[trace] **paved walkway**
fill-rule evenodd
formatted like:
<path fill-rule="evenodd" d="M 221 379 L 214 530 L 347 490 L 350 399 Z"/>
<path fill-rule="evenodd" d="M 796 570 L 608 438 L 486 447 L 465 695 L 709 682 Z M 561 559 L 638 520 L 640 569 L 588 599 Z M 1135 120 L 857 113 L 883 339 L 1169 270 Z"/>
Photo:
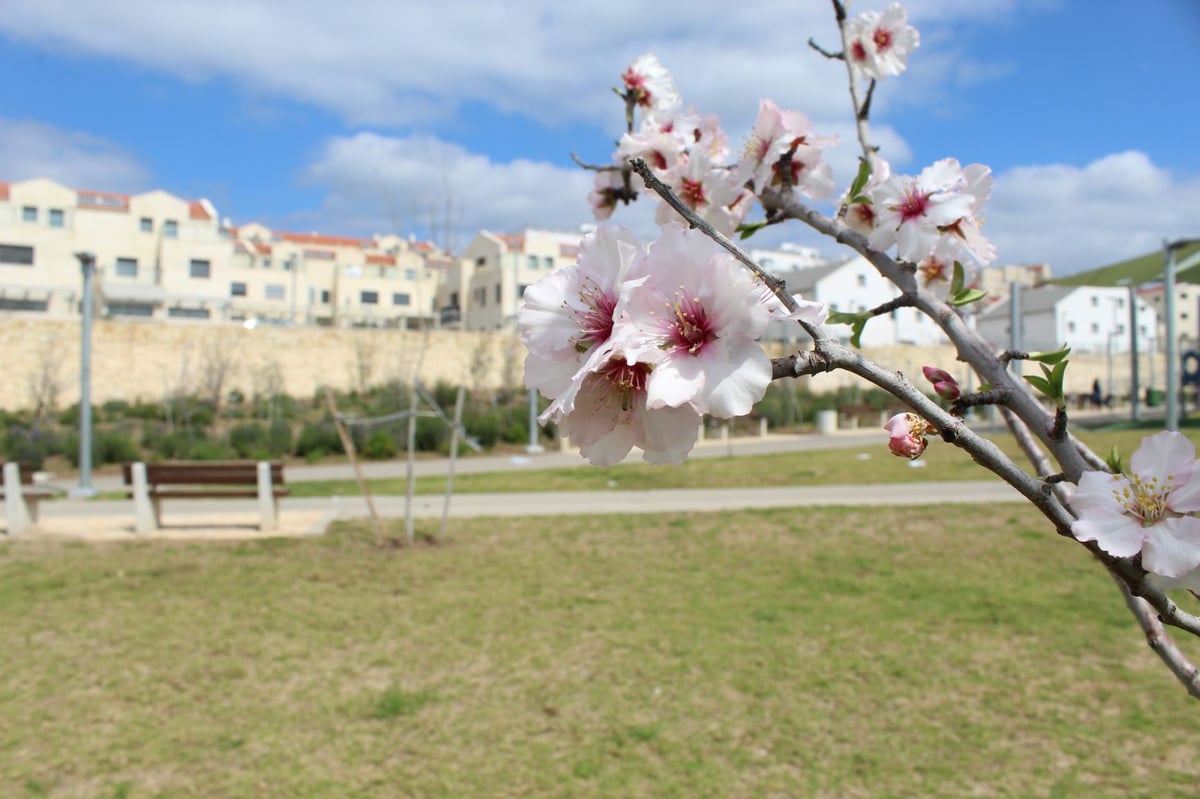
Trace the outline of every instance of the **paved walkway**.
<path fill-rule="evenodd" d="M 1012 488 L 995 479 L 978 481 L 754 488 L 626 490 L 480 494 L 456 493 L 451 499 L 448 515 L 455 518 L 497 516 L 543 516 L 615 513 L 659 513 L 834 505 L 863 506 L 1024 501 Z M 259 537 L 255 500 L 178 500 L 164 503 L 164 537 L 209 538 Z M 88 501 L 66 498 L 41 504 L 41 535 L 134 540 L 132 501 Z M 693 457 L 721 457 L 845 447 L 877 448 L 885 445 L 883 430 L 843 431 L 832 435 L 775 436 L 701 442 Z M 368 517 L 369 511 L 363 497 L 283 498 L 277 535 L 319 535 L 333 519 Z M 460 473 L 557 468 L 584 464 L 577 453 L 550 452 L 531 455 L 460 458 L 455 470 Z M 288 467 L 287 481 L 354 479 L 351 465 L 345 464 Z M 414 497 L 412 510 L 415 518 L 438 518 L 443 514 L 444 496 L 422 495 Z M 376 511 L 384 518 L 404 518 L 407 510 L 404 496 L 375 496 Z M 395 477 L 404 475 L 404 461 L 364 463 L 367 477 Z M 416 462 L 417 475 L 445 474 L 449 460 L 435 459 Z M 97 490 L 117 490 L 120 486 L 117 476 L 94 480 Z"/>

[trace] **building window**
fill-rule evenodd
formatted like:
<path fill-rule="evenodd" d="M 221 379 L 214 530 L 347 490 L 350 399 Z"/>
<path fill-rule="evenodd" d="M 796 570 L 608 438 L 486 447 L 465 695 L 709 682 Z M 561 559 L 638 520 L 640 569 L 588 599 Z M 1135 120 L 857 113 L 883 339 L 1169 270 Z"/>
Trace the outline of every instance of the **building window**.
<path fill-rule="evenodd" d="M 0 263 L 22 265 L 33 265 L 34 261 L 34 249 L 30 246 L 0 244 Z"/>
<path fill-rule="evenodd" d="M 552 270 L 554 265 L 554 261 L 552 256 L 546 256 L 544 259 L 544 267 L 548 270 Z"/>
<path fill-rule="evenodd" d="M 1090 299 L 1092 307 L 1099 307 L 1099 297 L 1093 295 Z"/>
<path fill-rule="evenodd" d="M 38 219 L 38 208 L 31 206 L 24 206 L 22 209 L 22 220 L 25 222 L 36 223 Z"/>
<path fill-rule="evenodd" d="M 856 277 L 857 286 L 861 287 L 865 287 L 867 284 L 866 274 L 858 274 Z"/>
<path fill-rule="evenodd" d="M 117 277 L 130 278 L 136 278 L 138 273 L 138 263 L 136 258 L 122 258 L 118 257 L 115 263 L 115 274 Z"/>
<path fill-rule="evenodd" d="M 48 213 L 48 226 L 56 228 L 60 228 L 64 227 L 65 218 L 63 209 L 50 209 Z"/>
<path fill-rule="evenodd" d="M 149 233 L 153 232 L 153 219 L 149 217 L 141 217 L 139 223 L 139 228 L 140 232 Z"/>
<path fill-rule="evenodd" d="M 484 256 L 477 257 L 475 262 L 477 267 L 482 267 L 486 265 L 486 257 Z"/>
<path fill-rule="evenodd" d="M 1124 299 L 1122 298 L 1117 298 L 1116 303 L 1117 308 L 1124 308 Z"/>
<path fill-rule="evenodd" d="M 328 290 L 321 290 L 320 295 L 320 302 L 323 304 L 329 304 L 331 300 L 331 292 Z"/>
<path fill-rule="evenodd" d="M 449 305 L 456 308 L 459 307 L 459 297 L 458 292 L 451 292 Z"/>
<path fill-rule="evenodd" d="M 1091 323 L 1091 332 L 1094 334 L 1098 334 L 1100 331 L 1098 323 Z"/>
<path fill-rule="evenodd" d="M 4 297 L 0 297 L 0 311 L 13 311 L 46 312 L 48 309 L 48 300 L 37 300 L 22 298 Z"/>
<path fill-rule="evenodd" d="M 210 277 L 211 271 L 211 266 L 210 261 L 201 259 L 191 259 L 189 265 L 189 276 L 192 278 L 206 279 Z"/>
<path fill-rule="evenodd" d="M 1073 333 L 1076 331 L 1076 323 L 1073 321 L 1068 321 L 1067 328 L 1068 332 Z"/>
<path fill-rule="evenodd" d="M 211 314 L 209 308 L 195 308 L 173 307 L 168 309 L 168 316 L 174 318 L 210 319 Z"/>
<path fill-rule="evenodd" d="M 281 300 L 286 298 L 286 288 L 284 284 L 267 284 L 264 288 L 264 297 L 269 300 Z"/>
<path fill-rule="evenodd" d="M 416 271 L 413 269 L 406 269 L 404 275 L 406 280 L 410 280 L 411 281 L 416 279 Z"/>
<path fill-rule="evenodd" d="M 365 290 L 360 292 L 360 304 L 365 305 L 371 305 L 378 304 L 379 296 L 377 291 L 367 291 Z"/>
<path fill-rule="evenodd" d="M 409 306 L 411 303 L 411 298 L 409 293 L 395 292 L 397 293 L 393 293 L 393 305 L 400 306 Z"/>
<path fill-rule="evenodd" d="M 106 307 L 108 314 L 112 316 L 152 317 L 153 313 L 153 306 L 148 304 L 134 303 L 108 303 Z"/>
<path fill-rule="evenodd" d="M 244 282 L 231 282 L 231 297 L 247 297 L 247 284 Z"/>
<path fill-rule="evenodd" d="M 536 255 L 529 255 L 527 259 L 529 269 L 534 270 L 538 269 L 539 260 Z"/>
<path fill-rule="evenodd" d="M 522 299 L 526 290 L 529 286 L 526 284 L 520 284 L 517 288 L 517 293 L 516 295 L 518 300 Z"/>
<path fill-rule="evenodd" d="M 176 220 L 165 220 L 163 224 L 163 236 L 169 238 L 176 238 L 178 235 L 178 224 Z"/>
<path fill-rule="evenodd" d="M 267 257 L 261 258 L 261 264 L 262 268 L 271 268 L 272 262 L 271 258 Z M 284 270 L 290 270 L 291 266 L 291 261 L 284 261 Z"/>
<path fill-rule="evenodd" d="M 495 300 L 497 303 L 501 302 L 502 296 L 502 288 L 501 284 L 496 284 L 494 288 Z"/>

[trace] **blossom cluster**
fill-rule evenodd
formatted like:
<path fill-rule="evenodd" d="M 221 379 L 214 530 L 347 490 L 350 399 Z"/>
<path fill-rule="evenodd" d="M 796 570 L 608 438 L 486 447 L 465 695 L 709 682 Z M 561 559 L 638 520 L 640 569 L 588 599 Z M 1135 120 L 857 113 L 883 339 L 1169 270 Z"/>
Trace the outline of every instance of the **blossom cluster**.
<path fill-rule="evenodd" d="M 653 54 L 641 55 L 621 76 L 628 105 L 641 110 L 640 126 L 621 137 L 614 155 L 615 167 L 597 171 L 595 186 L 589 198 L 596 219 L 607 220 L 625 192 L 624 180 L 632 180 L 632 189 L 642 190 L 640 180 L 617 168 L 631 158 L 643 158 L 652 170 L 694 213 L 728 236 L 743 222 L 757 193 L 767 188 L 793 189 L 813 199 L 826 199 L 835 191 L 831 168 L 822 158 L 822 149 L 837 142 L 836 136 L 816 136 L 808 119 L 798 111 L 783 111 L 770 99 L 763 99 L 753 132 L 736 163 L 728 165 L 731 155 L 728 137 L 715 115 L 702 115 L 684 108 L 670 75 Z M 655 216 L 659 225 L 681 220 L 668 203 L 661 201 Z"/>
<path fill-rule="evenodd" d="M 907 23 L 907 13 L 902 5 L 894 3 L 881 12 L 869 11 L 848 22 L 846 32 L 847 48 L 845 57 L 860 77 L 876 80 L 901 74 L 905 70 L 907 53 L 919 46 L 919 33 Z"/>
<path fill-rule="evenodd" d="M 583 238 L 577 263 L 547 275 L 526 290 L 517 323 L 526 348 L 525 383 L 553 401 L 540 421 L 556 420 L 561 432 L 595 465 L 611 465 L 623 459 L 634 445 L 642 449 L 645 461 L 680 464 L 694 446 L 704 414 L 725 418 L 746 415 L 763 395 L 772 378 L 771 361 L 758 342 L 772 318 L 791 317 L 816 325 L 826 321 L 826 306 L 797 299 L 797 310 L 789 314 L 777 297 L 707 236 L 679 225 L 667 225 L 658 241 L 646 247 L 632 232 L 617 226 L 604 226 Z"/>
<path fill-rule="evenodd" d="M 1146 438 L 1132 457 L 1128 474 L 1113 474 L 1102 471 L 1087 471 L 1080 477 L 1070 501 L 1078 516 L 1071 529 L 1074 536 L 1082 542 L 1094 542 L 1105 552 L 1115 557 L 1127 558 L 1141 555 L 1141 566 L 1164 588 L 1181 587 L 1200 589 L 1200 483 L 1200 470 L 1197 466 L 1194 444 L 1179 432 L 1165 431 Z"/>

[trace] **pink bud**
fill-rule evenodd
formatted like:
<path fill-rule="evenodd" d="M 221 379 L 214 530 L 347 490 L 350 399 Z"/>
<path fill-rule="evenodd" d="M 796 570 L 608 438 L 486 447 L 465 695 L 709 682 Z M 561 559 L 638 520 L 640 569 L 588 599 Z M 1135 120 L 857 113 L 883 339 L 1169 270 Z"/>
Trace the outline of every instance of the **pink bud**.
<path fill-rule="evenodd" d="M 944 370 L 930 366 L 923 366 L 922 370 L 923 374 L 932 384 L 936 394 L 947 401 L 952 402 L 958 399 L 961 393 L 960 389 L 954 377 Z"/>
<path fill-rule="evenodd" d="M 890 433 L 889 448 L 893 454 L 910 459 L 915 459 L 921 456 L 927 447 L 928 442 L 925 435 L 929 428 L 928 423 L 920 417 L 912 413 L 901 413 L 892 417 L 883 427 Z"/>

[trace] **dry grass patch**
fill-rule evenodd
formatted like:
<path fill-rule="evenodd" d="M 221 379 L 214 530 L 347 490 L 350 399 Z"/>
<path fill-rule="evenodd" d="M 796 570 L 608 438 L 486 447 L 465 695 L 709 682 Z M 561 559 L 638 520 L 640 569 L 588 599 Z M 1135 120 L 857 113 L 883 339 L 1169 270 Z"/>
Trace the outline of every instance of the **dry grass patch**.
<path fill-rule="evenodd" d="M 1200 710 L 1157 665 L 1103 574 L 1076 547 L 1052 537 L 1030 510 L 998 506 L 979 509 L 972 519 L 934 507 L 890 511 L 833 509 L 739 513 L 460 521 L 446 544 L 403 550 L 374 548 L 369 525 L 343 524 L 323 539 L 204 544 L 77 545 L 17 542 L 0 547 L 0 719 L 0 797 L 488 797 L 1052 796 L 1121 797 L 1194 796 L 1200 769 L 1188 746 L 1200 730 Z"/>

